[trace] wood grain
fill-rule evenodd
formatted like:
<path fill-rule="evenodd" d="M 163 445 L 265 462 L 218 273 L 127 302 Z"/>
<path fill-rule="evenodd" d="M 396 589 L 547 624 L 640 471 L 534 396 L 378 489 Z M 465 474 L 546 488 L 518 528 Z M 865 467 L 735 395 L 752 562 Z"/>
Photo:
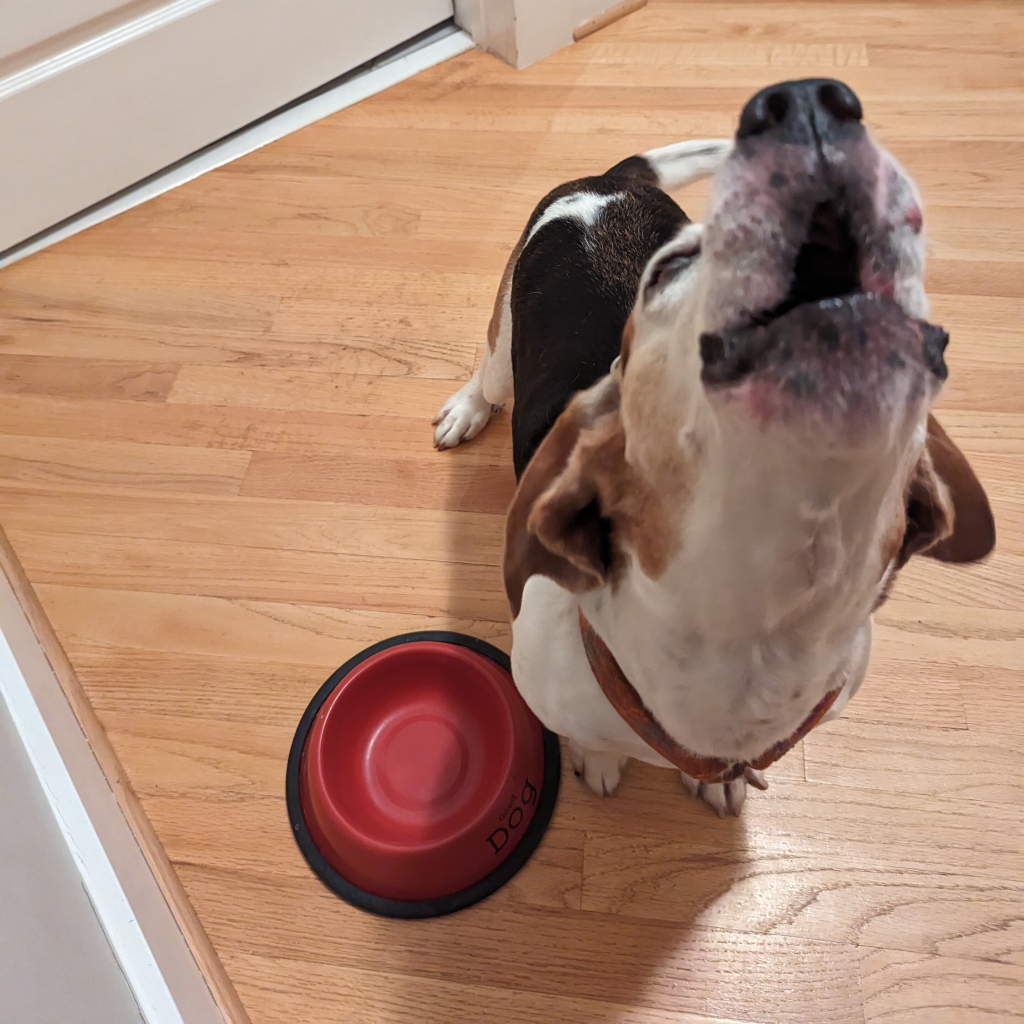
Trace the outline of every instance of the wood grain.
<path fill-rule="evenodd" d="M 824 3 L 819 0 L 652 0 L 646 7 L 518 74 L 484 53 L 467 53 L 5 270 L 0 295 L 0 516 L 27 577 L 22 593 L 80 685 L 80 704 L 164 870 L 190 935 L 223 964 L 222 999 L 257 1024 L 540 1022 L 650 1024 L 994 1024 L 1024 1015 L 1024 375 L 1024 10 L 1013 0 Z M 421 628 L 452 628 L 509 648 L 510 634 L 498 567 L 512 480 L 508 415 L 456 453 L 433 452 L 429 417 L 472 371 L 506 256 L 536 201 L 555 185 L 683 137 L 730 134 L 744 100 L 772 79 L 838 74 L 860 93 L 869 125 L 916 177 L 925 199 L 932 319 L 950 331 L 950 377 L 938 413 L 990 493 L 999 529 L 998 551 L 985 564 L 960 570 L 923 559 L 909 565 L 878 618 L 871 674 L 840 720 L 820 728 L 769 771 L 770 791 L 750 796 L 740 820 L 721 821 L 685 795 L 677 774 L 631 763 L 617 796 L 599 801 L 566 768 L 553 825 L 533 861 L 493 899 L 447 920 L 402 923 L 371 919 L 336 900 L 308 871 L 290 835 L 283 799 L 284 764 L 293 729 L 308 700 L 335 667 L 381 637 Z M 698 218 L 708 196 L 706 183 L 677 197 Z"/>
<path fill-rule="evenodd" d="M 19 354 L 5 354 L 0 355 L 0 393 L 45 395 L 50 397 L 93 398 L 100 396 L 108 398 L 158 402 L 166 399 L 179 368 L 173 364 L 154 364 Z"/>
<path fill-rule="evenodd" d="M 6 480 L 37 484 L 95 484 L 151 491 L 174 491 L 201 494 L 238 494 L 252 454 L 242 451 L 220 451 L 181 446 L 161 446 L 128 442 L 99 443 L 61 438 L 24 437 L 12 434 L 0 435 L 0 474 Z"/>

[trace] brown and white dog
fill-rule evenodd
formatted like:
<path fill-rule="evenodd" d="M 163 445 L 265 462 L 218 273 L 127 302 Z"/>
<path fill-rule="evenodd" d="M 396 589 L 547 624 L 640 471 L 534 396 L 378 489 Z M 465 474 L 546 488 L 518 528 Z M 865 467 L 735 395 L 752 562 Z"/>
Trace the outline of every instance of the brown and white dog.
<path fill-rule="evenodd" d="M 916 552 L 959 563 L 983 557 L 994 545 L 994 526 L 985 493 L 965 460 L 929 412 L 946 376 L 944 331 L 927 323 L 921 200 L 912 179 L 863 127 L 859 100 L 845 84 L 821 79 L 782 83 L 758 92 L 742 110 L 735 139 L 680 143 L 627 159 L 604 174 L 557 187 L 534 211 L 502 278 L 480 370 L 437 414 L 435 444 L 444 449 L 476 436 L 494 410 L 513 396 L 513 448 L 518 487 L 508 518 L 503 576 L 513 615 L 513 674 L 523 697 L 547 727 L 568 738 L 575 766 L 598 795 L 613 792 L 628 757 L 682 768 L 684 783 L 722 813 L 739 813 L 748 783 L 764 785 L 759 771 L 819 721 L 837 715 L 864 679 L 871 646 L 872 612 L 884 600 L 896 571 Z M 706 225 L 692 223 L 664 191 L 715 173 Z"/>

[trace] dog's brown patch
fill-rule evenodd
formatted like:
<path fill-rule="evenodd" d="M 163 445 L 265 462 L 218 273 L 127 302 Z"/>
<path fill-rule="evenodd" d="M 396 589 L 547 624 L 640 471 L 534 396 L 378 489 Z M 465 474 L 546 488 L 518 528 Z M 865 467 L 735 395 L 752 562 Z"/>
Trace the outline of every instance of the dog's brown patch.
<path fill-rule="evenodd" d="M 580 592 L 600 585 L 600 576 L 581 567 L 547 547 L 529 527 L 529 519 L 538 500 L 565 470 L 587 421 L 595 416 L 589 409 L 586 416 L 577 396 L 563 412 L 534 454 L 520 480 L 507 517 L 503 569 L 505 589 L 515 619 L 521 610 L 522 592 L 529 577 L 536 574 L 548 576 L 572 592 Z M 611 399 L 617 403 L 617 392 Z"/>
<path fill-rule="evenodd" d="M 915 553 L 954 563 L 977 561 L 990 553 L 996 542 L 994 521 L 985 491 L 962 452 L 949 437 L 933 415 L 929 415 L 926 446 L 907 483 L 904 505 L 883 544 L 882 565 L 887 567 L 895 560 L 894 568 L 876 602 L 878 608 L 889 596 L 897 572 Z"/>
<path fill-rule="evenodd" d="M 952 531 L 946 533 L 923 552 L 939 560 L 954 563 L 972 562 L 983 558 L 994 549 L 996 537 L 994 519 L 985 490 L 964 455 L 934 417 L 929 416 L 927 448 L 935 472 L 945 485 L 952 505 L 953 517 Z"/>
<path fill-rule="evenodd" d="M 619 580 L 630 558 L 634 556 L 643 572 L 654 579 L 663 573 L 679 544 L 682 506 L 677 497 L 656 485 L 627 460 L 625 434 L 620 413 L 621 392 L 618 374 L 604 378 L 590 389 L 575 396 L 534 455 L 522 477 L 508 516 L 504 562 L 505 589 L 515 618 L 519 614 L 524 586 L 531 575 L 545 575 L 572 592 L 579 593 Z"/>
<path fill-rule="evenodd" d="M 510 289 L 515 268 L 524 246 L 529 232 L 525 229 L 511 253 L 504 269 L 496 296 L 492 314 L 487 329 L 487 342 L 490 352 L 494 353 L 496 349 L 497 339 L 500 332 L 501 320 L 505 303 Z"/>
<path fill-rule="evenodd" d="M 994 521 L 985 491 L 962 452 L 948 436 L 934 416 L 929 415 L 926 446 L 908 483 L 905 505 L 905 530 L 897 557 L 897 568 L 902 566 L 913 554 L 920 553 L 943 561 L 959 563 L 975 561 L 984 557 L 993 549 L 995 542 Z"/>
<path fill-rule="evenodd" d="M 952 502 L 946 486 L 935 470 L 930 450 L 926 447 L 915 467 L 908 484 L 905 499 L 904 531 L 896 558 L 896 568 L 901 568 L 914 553 L 923 553 L 953 532 L 954 514 Z"/>

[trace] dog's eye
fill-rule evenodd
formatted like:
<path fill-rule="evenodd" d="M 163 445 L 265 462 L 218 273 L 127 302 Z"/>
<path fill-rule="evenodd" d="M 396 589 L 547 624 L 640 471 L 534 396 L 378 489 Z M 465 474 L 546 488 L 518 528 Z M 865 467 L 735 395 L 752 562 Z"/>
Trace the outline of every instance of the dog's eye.
<path fill-rule="evenodd" d="M 673 251 L 665 255 L 651 270 L 645 290 L 645 297 L 651 295 L 665 286 L 681 272 L 691 265 L 700 253 L 701 249 L 699 239 L 684 247 Z"/>

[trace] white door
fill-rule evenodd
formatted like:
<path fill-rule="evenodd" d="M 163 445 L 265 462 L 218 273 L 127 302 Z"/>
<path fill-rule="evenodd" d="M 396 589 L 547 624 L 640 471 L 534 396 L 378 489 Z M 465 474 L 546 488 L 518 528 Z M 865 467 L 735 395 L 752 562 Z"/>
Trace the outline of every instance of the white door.
<path fill-rule="evenodd" d="M 452 16 L 452 0 L 134 0 L 0 0 L 0 253 L 335 78 Z"/>

